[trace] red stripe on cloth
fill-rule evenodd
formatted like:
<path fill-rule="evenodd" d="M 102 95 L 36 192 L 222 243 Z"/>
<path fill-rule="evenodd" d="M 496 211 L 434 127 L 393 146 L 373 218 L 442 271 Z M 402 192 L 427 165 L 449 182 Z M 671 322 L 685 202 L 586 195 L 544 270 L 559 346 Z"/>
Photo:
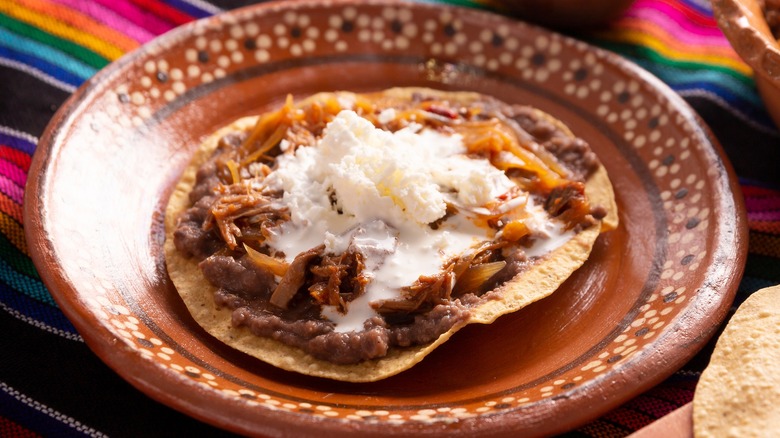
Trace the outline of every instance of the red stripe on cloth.
<path fill-rule="evenodd" d="M 601 418 L 578 429 L 577 432 L 581 433 L 592 438 L 618 438 L 627 436 L 631 431 L 608 422 Z"/>
<path fill-rule="evenodd" d="M 28 438 L 36 438 L 41 436 L 38 434 L 14 422 L 9 419 L 4 417 L 0 417 L 0 436 L 5 437 Z"/>
<path fill-rule="evenodd" d="M 703 27 L 717 27 L 716 21 L 713 17 L 704 15 L 681 2 L 677 1 L 641 0 L 637 0 L 632 6 L 632 8 L 640 8 L 657 9 L 663 11 L 668 15 L 674 15 L 675 12 L 681 14 L 684 20 Z"/>
<path fill-rule="evenodd" d="M 135 4 L 141 8 L 151 12 L 164 19 L 176 25 L 180 25 L 191 21 L 195 18 L 166 4 L 156 0 L 130 0 Z"/>
<path fill-rule="evenodd" d="M 19 150 L 6 145 L 0 144 L 0 158 L 10 162 L 16 165 L 24 171 L 25 173 L 29 171 L 31 160 L 31 156 Z"/>
<path fill-rule="evenodd" d="M 761 197 L 776 196 L 780 197 L 780 191 L 762 187 L 757 186 L 753 186 L 742 184 L 741 189 L 745 197 Z"/>
<path fill-rule="evenodd" d="M 619 425 L 628 430 L 638 430 L 655 421 L 658 417 L 624 407 L 620 407 L 605 415 L 603 419 L 608 421 L 614 424 Z"/>
<path fill-rule="evenodd" d="M 760 221 L 749 221 L 749 230 L 756 231 L 771 234 L 776 234 L 780 235 L 780 222 Z"/>
<path fill-rule="evenodd" d="M 137 25 L 155 35 L 159 35 L 166 32 L 176 26 L 164 20 L 151 13 L 140 8 L 128 0 L 94 0 L 94 1 L 124 17 L 129 21 Z"/>
<path fill-rule="evenodd" d="M 693 400 L 694 388 L 687 388 L 676 385 L 674 386 L 661 386 L 651 389 L 645 396 L 641 397 L 648 409 L 653 409 L 653 414 L 660 417 L 669 413 L 679 407 Z"/>

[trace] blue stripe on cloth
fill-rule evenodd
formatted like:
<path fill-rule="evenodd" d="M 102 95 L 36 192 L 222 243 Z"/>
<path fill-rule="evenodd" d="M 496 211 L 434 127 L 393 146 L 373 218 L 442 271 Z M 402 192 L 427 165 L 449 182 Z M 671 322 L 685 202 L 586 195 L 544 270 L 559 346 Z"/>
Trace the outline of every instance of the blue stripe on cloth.
<path fill-rule="evenodd" d="M 646 68 L 650 70 L 671 87 L 679 86 L 685 88 L 692 88 L 688 84 L 692 84 L 712 90 L 721 89 L 734 98 L 728 100 L 742 100 L 754 107 L 763 109 L 763 103 L 757 91 L 752 82 L 749 84 L 730 75 L 723 72 L 703 69 L 698 70 L 677 68 L 672 66 L 645 62 Z M 655 68 L 651 67 L 652 64 Z"/>
<path fill-rule="evenodd" d="M 73 339 L 78 338 L 78 333 L 73 325 L 65 316 L 59 307 L 49 305 L 42 303 L 23 294 L 4 283 L 0 282 L 0 304 L 6 312 L 19 319 L 43 329 L 61 336 Z"/>
<path fill-rule="evenodd" d="M 163 0 L 163 2 L 197 19 L 207 17 L 214 14 L 202 9 L 191 3 L 184 0 Z"/>
<path fill-rule="evenodd" d="M 775 182 L 761 181 L 751 179 L 744 177 L 738 177 L 740 186 L 750 186 L 763 188 L 775 190 L 780 190 L 780 180 Z"/>
<path fill-rule="evenodd" d="M 77 87 L 83 83 L 85 79 L 46 61 L 36 56 L 14 50 L 13 48 L 5 47 L 0 45 L 0 58 L 16 61 L 36 69 L 64 83 Z"/>
<path fill-rule="evenodd" d="M 0 380 L 0 406 L 3 406 L 3 415 L 21 426 L 42 436 L 86 436 L 85 432 L 80 432 L 75 428 L 76 424 L 67 424 L 68 417 L 52 411 L 46 406 L 15 389 Z"/>
<path fill-rule="evenodd" d="M 34 153 L 36 147 L 36 143 L 31 142 L 24 138 L 15 134 L 14 130 L 0 126 L 0 144 L 6 145 L 30 155 Z"/>
<path fill-rule="evenodd" d="M 708 0 L 681 0 L 680 2 L 684 4 L 698 12 L 702 15 L 709 17 L 713 17 L 713 10 L 712 12 L 711 2 Z"/>
<path fill-rule="evenodd" d="M 15 50 L 33 56 L 43 59 L 85 80 L 96 73 L 96 69 L 62 52 L 44 44 L 38 42 L 21 36 L 0 27 L 0 46 Z"/>
<path fill-rule="evenodd" d="M 3 66 L 24 72 L 24 73 L 61 90 L 67 93 L 73 93 L 77 87 L 62 81 L 44 72 L 25 63 L 20 62 L 16 60 L 0 56 L 0 66 Z M 0 48 L 0 50 L 8 50 L 4 48 Z"/>
<path fill-rule="evenodd" d="M 44 285 L 40 280 L 27 276 L 16 271 L 6 260 L 0 259 L 0 281 L 23 293 L 29 297 L 47 305 L 57 306 L 51 295 Z"/>

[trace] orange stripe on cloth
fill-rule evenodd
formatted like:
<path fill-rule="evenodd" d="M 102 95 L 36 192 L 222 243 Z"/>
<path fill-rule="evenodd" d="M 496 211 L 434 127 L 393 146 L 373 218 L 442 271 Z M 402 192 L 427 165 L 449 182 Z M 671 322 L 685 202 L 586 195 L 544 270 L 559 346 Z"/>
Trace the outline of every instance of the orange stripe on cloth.
<path fill-rule="evenodd" d="M 4 212 L 0 212 L 0 233 L 4 234 L 11 243 L 24 254 L 29 256 L 28 250 L 23 229 L 19 222 L 18 222 Z"/>
<path fill-rule="evenodd" d="M 664 31 L 653 24 L 644 21 L 625 18 L 619 21 L 619 28 L 609 32 L 600 33 L 599 36 L 607 40 L 623 42 L 646 47 L 655 51 L 666 59 L 683 62 L 692 62 L 723 67 L 736 71 L 745 76 L 752 76 L 752 70 L 743 62 L 734 55 L 731 50 L 716 47 L 712 47 L 713 51 L 702 52 L 700 48 L 693 49 L 682 46 Z"/>
<path fill-rule="evenodd" d="M 20 205 L 4 194 L 0 192 L 0 211 L 4 212 L 17 221 L 21 224 L 23 221 L 23 211 L 21 205 Z"/>
<path fill-rule="evenodd" d="M 88 33 L 102 40 L 115 46 L 121 50 L 127 52 L 132 50 L 139 46 L 138 42 L 78 11 L 62 5 L 45 0 L 12 0 L 29 9 L 54 18 L 73 27 Z"/>
<path fill-rule="evenodd" d="M 624 17 L 619 22 L 621 28 L 634 30 L 656 38 L 663 43 L 668 50 L 694 57 L 707 57 L 707 59 L 720 60 L 721 65 L 724 61 L 729 63 L 738 62 L 742 62 L 734 50 L 729 46 L 693 44 L 689 42 L 685 42 L 676 35 L 654 22 L 630 17 Z"/>
<path fill-rule="evenodd" d="M 88 31 L 78 29 L 72 24 L 56 19 L 53 15 L 49 15 L 48 11 L 44 14 L 27 7 L 21 2 L 44 4 L 42 0 L 1 0 L 0 5 L 0 12 L 18 20 L 27 23 L 53 35 L 69 40 L 90 50 L 110 60 L 118 59 L 128 50 L 138 45 L 124 49 L 105 41 L 93 33 L 96 26 L 100 24 L 74 11 L 67 9 L 71 21 L 78 23 L 77 26 L 89 28 Z M 81 18 L 73 19 L 77 15 Z"/>
<path fill-rule="evenodd" d="M 749 221 L 749 229 L 753 231 L 758 231 L 763 233 L 780 235 L 780 222 L 770 221 Z"/>

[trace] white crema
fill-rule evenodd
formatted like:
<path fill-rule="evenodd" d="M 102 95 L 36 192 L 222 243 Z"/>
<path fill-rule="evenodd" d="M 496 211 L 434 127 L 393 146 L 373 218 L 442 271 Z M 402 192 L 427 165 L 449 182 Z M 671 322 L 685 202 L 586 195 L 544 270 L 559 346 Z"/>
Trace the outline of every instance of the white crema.
<path fill-rule="evenodd" d="M 444 262 L 462 253 L 474 244 L 493 238 L 493 231 L 479 226 L 460 214 L 450 217 L 435 231 L 428 224 L 445 216 L 447 203 L 469 208 L 480 208 L 515 185 L 487 160 L 467 158 L 462 138 L 413 125 L 393 133 L 377 128 L 351 110 L 343 110 L 327 126 L 323 136 L 315 146 L 298 148 L 277 157 L 277 169 L 265 179 L 269 188 L 284 191 L 282 201 L 290 210 L 291 218 L 268 242 L 269 246 L 284 253 L 289 263 L 300 253 L 322 244 L 330 254 L 340 254 L 350 248 L 364 255 L 365 275 L 370 278 L 365 294 L 349 303 L 346 315 L 327 305 L 321 313 L 336 324 L 336 331 L 362 331 L 364 321 L 376 315 L 369 303 L 381 300 L 397 298 L 400 288 L 410 285 L 422 275 L 433 275 L 440 271 Z"/>

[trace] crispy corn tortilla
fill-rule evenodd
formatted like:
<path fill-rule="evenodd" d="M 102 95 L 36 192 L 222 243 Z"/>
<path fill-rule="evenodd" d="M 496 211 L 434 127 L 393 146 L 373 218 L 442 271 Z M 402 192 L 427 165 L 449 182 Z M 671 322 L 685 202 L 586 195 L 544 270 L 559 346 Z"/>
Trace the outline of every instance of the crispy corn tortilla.
<path fill-rule="evenodd" d="M 605 169 L 601 167 L 586 181 L 586 192 L 592 205 L 601 205 L 609 212 L 600 226 L 592 226 L 584 230 L 555 251 L 547 255 L 545 260 L 536 264 L 499 288 L 503 296 L 497 300 L 488 300 L 471 311 L 471 318 L 465 323 L 454 326 L 431 343 L 405 348 L 391 348 L 385 357 L 350 365 L 341 365 L 315 358 L 301 350 L 271 339 L 253 335 L 247 328 L 234 328 L 231 323 L 231 309 L 216 307 L 213 296 L 217 289 L 204 278 L 196 260 L 183 257 L 176 249 L 173 242 L 173 234 L 178 214 L 190 206 L 189 194 L 194 185 L 197 170 L 212 155 L 221 137 L 231 132 L 251 130 L 258 117 L 247 117 L 219 130 L 204 141 L 173 191 L 165 215 L 166 238 L 164 246 L 168 273 L 176 288 L 196 322 L 213 336 L 230 346 L 277 367 L 307 375 L 352 382 L 366 382 L 380 380 L 409 369 L 468 323 L 490 323 L 503 314 L 516 311 L 551 294 L 576 270 L 586 261 L 600 232 L 616 228 L 618 219 L 613 190 Z M 400 96 L 409 96 L 416 91 L 445 94 L 448 98 L 462 102 L 470 102 L 485 97 L 475 93 L 451 93 L 406 88 L 385 91 Z M 546 116 L 570 133 L 569 129 L 550 116 Z"/>
<path fill-rule="evenodd" d="M 780 428 L 780 340 L 780 285 L 754 292 L 736 311 L 719 338 L 709 364 L 702 374 L 694 393 L 693 406 L 694 437 L 776 437 Z"/>

